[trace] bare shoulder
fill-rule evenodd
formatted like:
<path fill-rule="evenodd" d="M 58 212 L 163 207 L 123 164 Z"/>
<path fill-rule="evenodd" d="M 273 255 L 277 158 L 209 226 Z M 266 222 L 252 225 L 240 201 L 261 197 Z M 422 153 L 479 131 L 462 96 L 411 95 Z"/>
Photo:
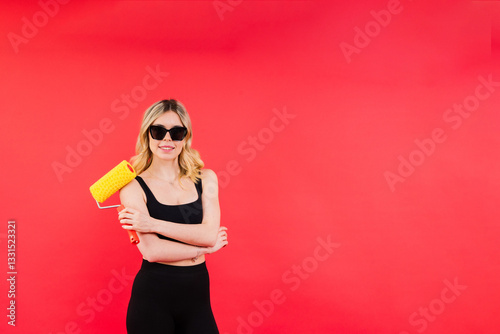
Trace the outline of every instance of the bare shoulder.
<path fill-rule="evenodd" d="M 209 169 L 201 169 L 200 171 L 202 180 L 208 182 L 217 182 L 217 175 L 213 170 Z"/>
<path fill-rule="evenodd" d="M 120 191 L 120 198 L 122 202 L 133 202 L 140 201 L 140 200 L 144 201 L 144 198 L 142 189 L 139 183 L 136 179 L 133 179 L 133 180 L 123 187 Z"/>
<path fill-rule="evenodd" d="M 139 182 L 135 179 L 133 179 L 133 180 L 120 189 L 120 192 L 128 193 L 133 192 L 140 189 L 141 188 Z"/>
<path fill-rule="evenodd" d="M 207 198 L 212 198 L 216 199 L 218 196 L 218 179 L 216 174 L 213 170 L 209 169 L 202 169 L 201 172 L 202 181 L 203 195 Z"/>

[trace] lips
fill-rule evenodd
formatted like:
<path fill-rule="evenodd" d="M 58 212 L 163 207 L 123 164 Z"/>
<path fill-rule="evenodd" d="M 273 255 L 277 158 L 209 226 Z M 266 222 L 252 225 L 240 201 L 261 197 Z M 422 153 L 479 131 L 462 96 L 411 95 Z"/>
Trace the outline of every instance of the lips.
<path fill-rule="evenodd" d="M 169 151 L 174 149 L 174 147 L 172 146 L 159 146 L 160 149 Z"/>

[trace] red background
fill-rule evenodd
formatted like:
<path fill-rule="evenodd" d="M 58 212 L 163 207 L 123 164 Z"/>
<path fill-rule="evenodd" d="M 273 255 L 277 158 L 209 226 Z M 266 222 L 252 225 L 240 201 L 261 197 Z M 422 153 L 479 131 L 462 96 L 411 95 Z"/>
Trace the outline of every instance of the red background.
<path fill-rule="evenodd" d="M 87 188 L 112 167 L 133 155 L 143 110 L 160 99 L 175 98 L 185 103 L 193 122 L 193 145 L 200 153 L 206 167 L 218 172 L 220 184 L 221 224 L 229 228 L 230 246 L 208 258 L 214 311 L 221 333 L 497 333 L 500 326 L 498 312 L 500 263 L 498 259 L 500 87 L 495 86 L 468 117 L 452 123 L 444 120 L 448 109 L 473 99 L 480 76 L 499 82 L 500 4 L 494 1 L 359 1 L 342 3 L 314 1 L 73 1 L 56 6 L 50 0 L 0 4 L 1 63 L 1 185 L 2 227 L 0 231 L 2 268 L 7 272 L 7 220 L 16 220 L 16 328 L 7 325 L 8 285 L 1 280 L 2 312 L 0 331 L 11 333 L 123 333 L 132 277 L 140 267 L 141 256 L 118 225 L 115 210 L 99 211 Z M 414 170 L 391 188 L 384 173 L 398 173 L 401 158 L 419 163 Z M 149 67 L 165 73 L 154 90 L 141 89 Z M 67 165 L 68 149 L 84 152 L 59 178 L 53 164 Z M 85 132 L 95 133 L 108 118 L 109 128 L 90 145 Z M 435 128 L 442 129 L 444 141 L 431 145 L 429 141 Z M 319 238 L 336 244 L 330 253 L 320 247 Z M 276 121 L 276 112 L 292 114 L 286 124 Z M 133 93 L 137 98 L 129 108 L 120 99 Z M 357 46 L 357 51 L 345 56 L 341 45 Z M 426 142 L 429 154 L 420 153 L 416 141 Z M 44 14 L 43 3 L 52 3 L 51 15 Z M 24 25 L 38 23 L 30 33 Z M 447 284 L 460 285 L 454 293 Z M 24 42 L 12 43 L 14 34 Z"/>

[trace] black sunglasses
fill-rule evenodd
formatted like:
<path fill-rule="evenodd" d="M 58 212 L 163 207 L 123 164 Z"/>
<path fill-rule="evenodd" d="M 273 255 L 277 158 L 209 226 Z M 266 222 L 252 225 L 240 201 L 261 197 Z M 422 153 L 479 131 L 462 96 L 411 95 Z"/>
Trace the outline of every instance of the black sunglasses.
<path fill-rule="evenodd" d="M 185 137 L 187 134 L 187 128 L 185 127 L 174 127 L 170 129 L 166 129 L 165 127 L 157 125 L 151 125 L 149 129 L 152 138 L 156 140 L 163 140 L 168 132 L 170 133 L 170 136 L 173 141 L 182 141 Z"/>

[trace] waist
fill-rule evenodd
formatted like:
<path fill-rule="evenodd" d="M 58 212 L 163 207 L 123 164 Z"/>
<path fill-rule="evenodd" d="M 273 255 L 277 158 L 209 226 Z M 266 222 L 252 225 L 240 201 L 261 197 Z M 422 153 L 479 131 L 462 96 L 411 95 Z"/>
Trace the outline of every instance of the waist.
<path fill-rule="evenodd" d="M 202 255 L 194 262 L 190 259 L 186 260 L 164 263 L 166 262 L 150 262 L 144 259 L 143 260 L 141 266 L 141 270 L 152 271 L 168 271 L 177 272 L 181 273 L 187 271 L 187 272 L 200 271 L 207 271 L 207 269 L 204 255 Z"/>

